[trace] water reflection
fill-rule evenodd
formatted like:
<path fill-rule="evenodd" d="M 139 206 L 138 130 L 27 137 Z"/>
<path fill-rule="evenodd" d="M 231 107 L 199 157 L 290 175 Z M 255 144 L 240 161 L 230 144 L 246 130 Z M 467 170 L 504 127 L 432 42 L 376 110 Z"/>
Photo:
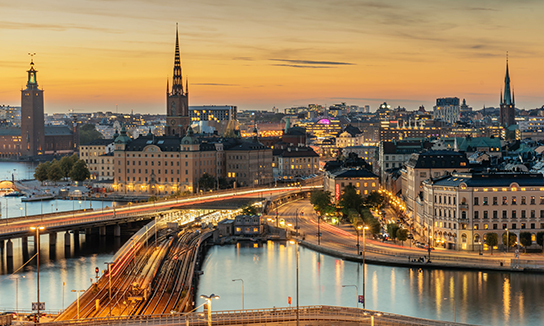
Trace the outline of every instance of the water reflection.
<path fill-rule="evenodd" d="M 407 315 L 453 322 L 455 313 L 457 322 L 488 325 L 540 325 L 544 314 L 544 300 L 539 299 L 544 287 L 544 277 L 537 274 L 518 274 L 487 272 L 465 272 L 442 270 L 423 270 L 373 265 L 366 265 L 366 308 Z M 210 249 L 203 266 L 204 272 L 200 279 L 197 295 L 216 293 L 222 298 L 214 302 L 213 308 L 218 310 L 241 309 L 239 287 L 230 280 L 237 278 L 244 278 L 246 308 L 256 308 L 288 306 L 288 296 L 292 297 L 292 304 L 296 305 L 295 245 L 287 243 L 271 243 L 257 248 L 252 245 L 216 246 Z M 356 305 L 355 288 L 341 288 L 341 284 L 356 284 L 362 292 L 362 269 L 360 264 L 344 261 L 300 247 L 300 305 L 311 305 L 318 304 L 352 306 Z M 197 298 L 197 305 L 203 301 Z"/>

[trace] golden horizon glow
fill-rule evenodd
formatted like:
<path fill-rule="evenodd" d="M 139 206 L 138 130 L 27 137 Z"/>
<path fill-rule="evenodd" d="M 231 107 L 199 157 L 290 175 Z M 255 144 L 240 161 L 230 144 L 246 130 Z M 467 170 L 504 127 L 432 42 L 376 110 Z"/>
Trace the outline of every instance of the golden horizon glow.
<path fill-rule="evenodd" d="M 20 90 L 26 83 L 26 71 L 29 66 L 28 52 L 34 52 L 39 86 L 45 90 L 45 113 L 66 112 L 73 108 L 75 112 L 114 111 L 117 105 L 120 112 L 165 113 L 165 83 L 172 75 L 175 35 L 175 23 L 179 21 L 180 43 L 184 78 L 189 77 L 189 105 L 236 105 L 240 109 L 268 109 L 315 104 L 328 105 L 340 102 L 358 105 L 370 105 L 373 112 L 382 101 L 412 110 L 422 105 L 431 111 L 436 98 L 451 96 L 463 97 L 475 110 L 485 106 L 497 106 L 505 72 L 505 52 L 509 52 L 511 77 L 518 107 L 530 109 L 543 105 L 544 97 L 540 89 L 544 76 L 541 15 L 544 11 L 544 3 L 532 1 L 521 2 L 464 0 L 441 2 L 420 0 L 406 1 L 302 0 L 294 2 L 266 2 L 239 0 L 224 2 L 209 0 L 196 2 L 167 0 L 157 1 L 142 0 L 130 4 L 120 1 L 70 1 L 46 0 L 30 4 L 22 2 L 0 2 L 3 54 L 1 62 L 0 104 L 20 106 Z"/>

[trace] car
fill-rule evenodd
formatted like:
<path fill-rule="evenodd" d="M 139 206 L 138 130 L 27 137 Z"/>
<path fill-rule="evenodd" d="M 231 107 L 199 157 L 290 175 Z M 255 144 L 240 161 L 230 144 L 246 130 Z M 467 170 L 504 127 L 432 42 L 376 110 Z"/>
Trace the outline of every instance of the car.
<path fill-rule="evenodd" d="M 420 242 L 416 242 L 415 245 L 416 247 L 421 248 L 425 248 L 425 245 L 424 244 Z"/>
<path fill-rule="evenodd" d="M 427 244 L 423 247 L 428 250 L 429 248 L 428 244 Z M 430 250 L 434 250 L 435 248 L 431 246 L 430 249 Z"/>
<path fill-rule="evenodd" d="M 413 236 L 410 232 L 407 236 L 407 239 L 413 239 Z"/>

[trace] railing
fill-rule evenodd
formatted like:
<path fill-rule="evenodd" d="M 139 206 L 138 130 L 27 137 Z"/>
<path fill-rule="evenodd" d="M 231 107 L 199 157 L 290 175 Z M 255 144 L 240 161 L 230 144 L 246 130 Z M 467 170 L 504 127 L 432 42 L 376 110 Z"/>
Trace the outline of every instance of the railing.
<path fill-rule="evenodd" d="M 426 325 L 430 326 L 459 325 L 468 325 L 466 324 L 432 320 L 362 309 L 336 306 L 300 306 L 298 310 L 299 320 L 306 324 L 322 321 L 331 322 L 348 322 L 369 325 L 373 318 L 375 324 L 388 326 L 399 325 Z M 157 325 L 207 325 L 207 315 L 201 312 L 196 312 L 185 314 L 129 316 L 125 317 L 95 318 L 44 323 L 44 325 L 64 325 L 81 324 L 94 326 L 101 325 L 132 325 L 136 324 Z M 293 323 L 297 318 L 297 309 L 293 307 L 283 308 L 252 309 L 242 310 L 216 311 L 211 314 L 213 325 L 258 324 L 277 323 Z"/>

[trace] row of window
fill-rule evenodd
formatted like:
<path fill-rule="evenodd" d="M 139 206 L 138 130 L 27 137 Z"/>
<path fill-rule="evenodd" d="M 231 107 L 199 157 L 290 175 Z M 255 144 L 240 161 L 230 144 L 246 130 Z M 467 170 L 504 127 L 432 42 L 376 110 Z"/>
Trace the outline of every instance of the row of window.
<path fill-rule="evenodd" d="M 519 204 L 524 205 L 528 204 L 527 200 L 527 196 L 520 196 L 520 199 Z M 517 196 L 511 196 L 510 200 L 510 204 L 513 205 L 517 205 L 518 201 Z M 536 203 L 536 196 L 530 196 L 529 199 L 529 204 L 531 205 L 535 205 Z M 488 197 L 482 197 L 482 205 L 487 206 L 485 205 L 489 205 L 489 202 Z M 508 197 L 506 196 L 502 196 L 502 202 L 501 200 L 502 205 L 508 205 Z M 474 197 L 474 205 L 478 206 L 480 203 L 480 198 L 478 197 Z M 498 197 L 492 197 L 492 205 L 498 205 Z M 540 204 L 544 204 L 544 196 L 540 196 L 539 198 L 539 202 Z"/>
<path fill-rule="evenodd" d="M 435 195 L 434 198 L 434 202 L 440 204 L 456 205 L 456 197 L 450 196 L 445 196 Z"/>
<path fill-rule="evenodd" d="M 522 210 L 521 209 L 519 218 L 526 218 L 527 216 L 527 212 L 526 210 Z M 514 219 L 518 218 L 516 210 L 512 210 L 510 218 Z M 530 210 L 529 213 L 529 217 L 532 218 L 536 218 L 536 211 L 534 210 Z M 501 216 L 504 220 L 508 218 L 508 214 L 506 210 L 503 210 Z M 482 214 L 483 219 L 487 219 L 489 216 L 489 211 L 483 211 Z M 474 211 L 474 219 L 479 219 L 480 217 L 480 212 L 478 211 Z M 498 211 L 492 211 L 492 217 L 496 219 L 497 217 L 498 219 Z M 540 218 L 544 218 L 544 210 L 540 210 Z"/>
<path fill-rule="evenodd" d="M 161 177 L 157 177 L 157 182 L 161 183 Z M 132 182 L 136 182 L 136 178 L 137 177 L 132 177 Z M 126 182 L 130 182 L 131 177 L 127 177 L 127 178 Z M 141 182 L 142 181 L 142 177 L 138 177 L 138 179 L 137 181 Z M 180 178 L 176 178 L 176 182 L 180 183 Z M 148 182 L 148 177 L 146 177 L 144 178 L 145 182 Z M 164 182 L 168 182 L 168 178 L 164 178 Z M 174 182 L 174 178 L 170 178 L 170 182 Z M 118 177 L 118 181 L 121 181 L 121 177 Z M 188 182 L 188 178 L 185 178 L 185 182 Z"/>

